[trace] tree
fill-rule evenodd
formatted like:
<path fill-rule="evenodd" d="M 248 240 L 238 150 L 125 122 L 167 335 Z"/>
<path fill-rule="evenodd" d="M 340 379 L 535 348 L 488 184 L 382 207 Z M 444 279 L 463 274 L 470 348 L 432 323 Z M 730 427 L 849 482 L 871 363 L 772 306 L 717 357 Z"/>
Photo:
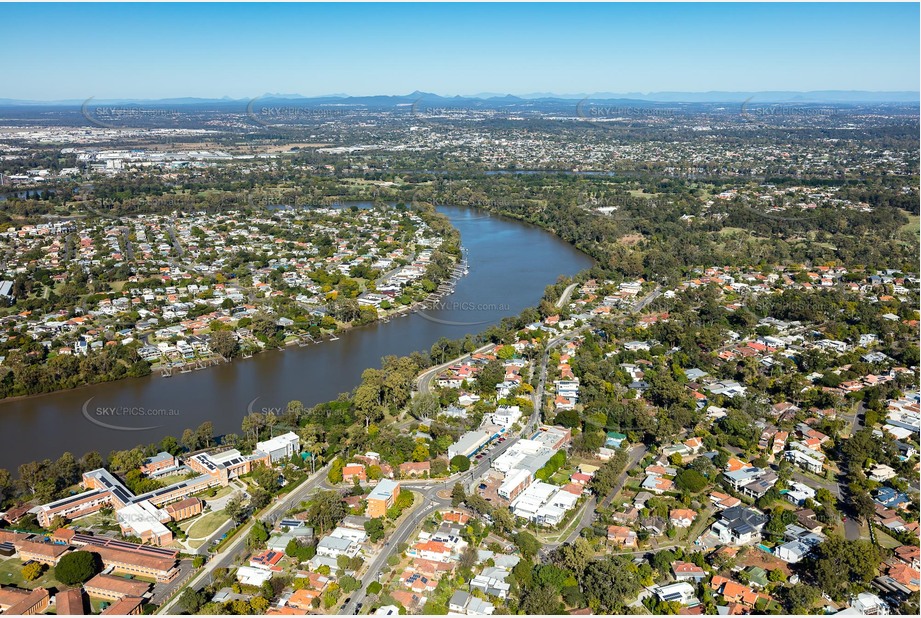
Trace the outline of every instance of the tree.
<path fill-rule="evenodd" d="M 44 571 L 44 564 L 37 562 L 32 562 L 22 567 L 21 574 L 24 580 L 30 582 L 34 581 L 40 577 Z"/>
<path fill-rule="evenodd" d="M 268 540 L 270 536 L 269 531 L 265 523 L 259 520 L 256 520 L 249 533 L 249 539 L 254 546 L 260 546 Z"/>
<path fill-rule="evenodd" d="M 245 435 L 249 437 L 254 441 L 258 441 L 260 433 L 265 424 L 265 419 L 264 415 L 258 412 L 252 412 L 244 417 L 241 424 L 241 428 Z"/>
<path fill-rule="evenodd" d="M 467 570 L 471 569 L 477 564 L 478 553 L 476 548 L 473 544 L 468 544 L 463 551 L 460 557 L 459 564 L 460 568 Z"/>
<path fill-rule="evenodd" d="M 213 423 L 210 421 L 205 421 L 195 430 L 195 437 L 197 442 L 198 448 L 206 448 L 210 447 L 213 441 Z"/>
<path fill-rule="evenodd" d="M 279 489 L 278 472 L 271 467 L 266 465 L 257 465 L 252 472 L 252 478 L 259 486 L 267 491 L 274 492 Z"/>
<path fill-rule="evenodd" d="M 593 561 L 586 568 L 582 583 L 585 596 L 589 602 L 595 601 L 604 613 L 628 613 L 623 606 L 625 600 L 634 596 L 642 587 L 638 577 L 629 560 L 618 556 L 609 556 L 605 559 Z"/>
<path fill-rule="evenodd" d="M 338 492 L 330 490 L 328 491 L 321 491 L 316 494 L 310 502 L 307 511 L 307 518 L 320 534 L 332 529 L 346 514 L 346 510 L 345 505 Z"/>
<path fill-rule="evenodd" d="M 198 443 L 197 438 L 195 434 L 192 430 L 187 428 L 183 432 L 181 439 L 181 443 L 189 452 L 195 451 L 198 447 Z"/>
<path fill-rule="evenodd" d="M 597 471 L 590 484 L 590 488 L 597 496 L 602 497 L 609 495 L 617 486 L 618 478 L 626 465 L 627 459 L 626 453 L 622 450 L 618 449 L 612 457 L 600 467 Z"/>
<path fill-rule="evenodd" d="M 851 499 L 855 510 L 859 516 L 869 523 L 873 520 L 872 519 L 876 512 L 876 504 L 872 497 L 866 491 L 860 490 L 852 493 Z"/>
<path fill-rule="evenodd" d="M 254 511 L 258 511 L 267 506 L 271 501 L 272 497 L 270 492 L 261 487 L 257 487 L 252 491 L 251 496 L 250 503 Z"/>
<path fill-rule="evenodd" d="M 784 588 L 784 604 L 785 608 L 790 614 L 797 615 L 809 614 L 816 604 L 821 598 L 821 590 L 813 586 L 805 584 L 797 584 Z"/>
<path fill-rule="evenodd" d="M 368 535 L 371 542 L 378 542 L 384 538 L 384 524 L 380 518 L 374 518 L 364 522 L 364 527 L 365 531 Z"/>
<path fill-rule="evenodd" d="M 84 455 L 80 460 L 80 468 L 82 472 L 99 469 L 104 466 L 104 461 L 101 455 L 96 451 L 92 451 Z"/>
<path fill-rule="evenodd" d="M 868 584 L 876 575 L 882 557 L 880 551 L 872 542 L 865 540 L 849 541 L 833 535 L 815 548 L 812 555 L 806 563 L 806 572 L 813 576 L 820 589 L 838 599 L 845 598 L 852 589 Z"/>
<path fill-rule="evenodd" d="M 196 614 L 199 610 L 208 600 L 207 595 L 202 591 L 197 591 L 191 588 L 186 588 L 180 596 L 178 602 L 183 611 L 188 614 Z"/>
<path fill-rule="evenodd" d="M 7 497 L 12 495 L 15 488 L 11 475 L 8 470 L 0 468 L 0 504 L 4 503 Z"/>
<path fill-rule="evenodd" d="M 450 461 L 450 465 L 452 472 L 465 472 L 469 470 L 471 466 L 469 458 L 463 455 L 457 455 L 452 457 Z"/>
<path fill-rule="evenodd" d="M 482 368 L 477 376 L 477 389 L 480 394 L 489 394 L 494 395 L 496 391 L 496 386 L 504 380 L 505 374 L 505 370 L 502 364 L 496 360 L 491 360 Z"/>
<path fill-rule="evenodd" d="M 455 483 L 452 489 L 452 507 L 457 507 L 461 504 L 466 500 L 466 493 L 461 483 Z"/>
<path fill-rule="evenodd" d="M 74 585 L 83 583 L 102 570 L 102 563 L 98 554 L 80 550 L 64 554 L 58 562 L 54 569 L 54 575 L 55 579 L 67 585 Z"/>
<path fill-rule="evenodd" d="M 346 593 L 350 593 L 356 590 L 360 587 L 360 581 L 353 577 L 348 575 L 344 575 L 343 577 L 339 578 L 338 582 L 342 590 Z"/>
<path fill-rule="evenodd" d="M 79 481 L 79 468 L 76 460 L 71 452 L 66 452 L 54 463 L 54 472 L 58 480 L 61 487 L 67 487 Z"/>
<path fill-rule="evenodd" d="M 440 409 L 440 403 L 438 397 L 432 393 L 428 392 L 422 392 L 413 397 L 410 405 L 409 412 L 416 419 L 424 421 L 436 417 Z"/>
<path fill-rule="evenodd" d="M 564 427 L 571 428 L 578 428 L 581 424 L 581 420 L 579 414 L 576 410 L 573 409 L 569 410 L 563 410 L 558 413 L 555 418 L 555 423 Z"/>
<path fill-rule="evenodd" d="M 678 473 L 675 478 L 675 484 L 680 488 L 695 493 L 702 491 L 707 486 L 708 482 L 706 478 L 696 470 L 692 469 L 685 469 Z"/>
<path fill-rule="evenodd" d="M 238 343 L 233 333 L 221 330 L 223 331 L 213 332 L 210 337 L 209 346 L 213 352 L 228 359 L 234 357 L 238 351 L 239 347 Z"/>
<path fill-rule="evenodd" d="M 30 493 L 35 494 L 39 486 L 49 478 L 51 464 L 50 460 L 45 460 L 41 462 L 34 461 L 23 464 L 18 467 L 18 471 L 20 480 L 28 489 Z"/>
<path fill-rule="evenodd" d="M 429 449 L 427 445 L 421 442 L 415 446 L 413 451 L 412 456 L 413 461 L 417 462 L 421 462 L 428 461 L 430 457 Z"/>
<path fill-rule="evenodd" d="M 243 504 L 242 499 L 236 495 L 229 499 L 225 505 L 224 511 L 233 521 L 239 524 L 246 518 L 246 509 Z"/>
<path fill-rule="evenodd" d="M 343 473 L 344 463 L 340 458 L 336 458 L 332 463 L 327 474 L 327 478 L 330 484 L 336 485 L 343 481 Z"/>
<path fill-rule="evenodd" d="M 565 544 L 558 547 L 549 555 L 550 563 L 574 573 L 579 574 L 583 573 L 586 567 L 590 562 L 594 554 L 594 551 L 589 541 L 581 537 L 576 539 L 575 544 Z"/>
<path fill-rule="evenodd" d="M 538 585 L 527 588 L 523 595 L 523 599 L 519 607 L 524 614 L 529 615 L 564 614 L 562 610 L 559 591 L 551 587 Z"/>
<path fill-rule="evenodd" d="M 523 557 L 530 560 L 532 558 L 537 555 L 541 548 L 541 543 L 534 535 L 526 531 L 521 531 L 515 535 L 514 542 Z"/>

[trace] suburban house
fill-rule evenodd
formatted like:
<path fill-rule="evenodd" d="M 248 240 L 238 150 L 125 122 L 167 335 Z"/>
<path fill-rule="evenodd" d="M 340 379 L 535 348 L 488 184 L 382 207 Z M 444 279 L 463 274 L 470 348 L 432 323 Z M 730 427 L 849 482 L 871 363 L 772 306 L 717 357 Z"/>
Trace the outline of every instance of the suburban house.
<path fill-rule="evenodd" d="M 711 525 L 711 531 L 721 542 L 736 545 L 748 544 L 760 540 L 762 529 L 769 519 L 757 510 L 740 506 L 725 509 L 719 513 L 719 519 Z"/>
<path fill-rule="evenodd" d="M 680 561 L 676 561 L 672 566 L 673 575 L 677 581 L 686 581 L 699 582 L 706 579 L 707 575 L 705 570 L 701 567 L 692 563 Z"/>
<path fill-rule="evenodd" d="M 607 530 L 607 537 L 609 541 L 616 545 L 628 548 L 637 548 L 638 537 L 635 531 L 625 526 L 610 525 Z"/>
<path fill-rule="evenodd" d="M 677 528 L 685 528 L 690 527 L 697 516 L 697 513 L 691 509 L 674 509 L 670 511 L 669 517 L 671 525 Z"/>

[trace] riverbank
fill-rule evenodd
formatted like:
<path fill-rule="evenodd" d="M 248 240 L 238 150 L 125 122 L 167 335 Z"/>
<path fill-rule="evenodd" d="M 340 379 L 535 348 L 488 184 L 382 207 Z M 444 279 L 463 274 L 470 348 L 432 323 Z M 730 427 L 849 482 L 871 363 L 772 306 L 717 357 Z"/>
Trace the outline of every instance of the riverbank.
<path fill-rule="evenodd" d="M 573 275 L 594 265 L 591 258 L 555 236 L 535 226 L 472 208 L 444 205 L 438 209 L 460 233 L 470 272 L 458 280 L 452 295 L 412 314 L 347 330 L 335 342 L 304 346 L 287 346 L 283 354 L 264 354 L 184 374 L 175 374 L 169 380 L 139 379 L 100 383 L 71 390 L 0 402 L 0 433 L 18 437 L 0 452 L 0 467 L 14 469 L 24 462 L 46 457 L 55 458 L 68 451 L 78 455 L 94 450 L 104 453 L 142 443 L 155 443 L 167 435 L 175 436 L 206 421 L 213 422 L 215 434 L 240 433 L 242 418 L 251 412 L 283 412 L 289 401 L 301 401 L 305 407 L 334 400 L 359 384 L 365 368 L 379 367 L 384 356 L 407 356 L 429 349 L 440 340 L 464 340 L 538 303 L 547 287 L 561 275 Z M 111 415 L 105 422 L 121 429 L 103 428 L 88 421 L 81 412 L 86 405 L 94 414 L 97 409 L 143 408 L 141 415 Z M 157 410 L 179 410 L 176 416 L 157 415 Z"/>
<path fill-rule="evenodd" d="M 428 203 L 408 209 L 397 204 L 360 204 L 332 209 L 289 209 L 284 216 L 263 211 L 249 218 L 249 227 L 233 212 L 210 216 L 199 213 L 173 220 L 136 218 L 115 227 L 95 221 L 83 227 L 24 229 L 3 238 L 21 251 L 60 250 L 61 264 L 36 263 L 37 278 L 16 278 L 10 295 L 18 302 L 0 312 L 7 336 L 0 352 L 0 398 L 46 394 L 79 386 L 150 375 L 169 377 L 218 365 L 235 356 L 249 357 L 264 350 L 337 338 L 344 329 L 397 316 L 404 307 L 436 300 L 453 289 L 462 257 L 458 231 Z M 76 240 L 94 232 L 104 233 L 119 269 L 100 276 L 90 290 L 86 263 L 100 255 L 101 245 Z M 68 271 L 75 282 L 61 281 L 59 272 L 79 257 L 84 268 Z M 233 254 L 203 268 L 203 260 L 215 259 L 214 253 Z"/>

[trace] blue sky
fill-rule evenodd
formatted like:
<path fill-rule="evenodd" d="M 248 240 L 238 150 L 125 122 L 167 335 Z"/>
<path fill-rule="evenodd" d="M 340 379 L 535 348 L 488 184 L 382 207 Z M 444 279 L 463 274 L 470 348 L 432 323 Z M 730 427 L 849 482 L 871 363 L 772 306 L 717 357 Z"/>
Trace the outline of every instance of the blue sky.
<path fill-rule="evenodd" d="M 564 4 L 402 4 L 259 4 L 58 5 L 46 4 L 0 4 L 0 58 L 4 58 L 0 98 L 48 100 L 85 98 L 252 97 L 266 93 L 331 94 L 405 94 L 417 90 L 447 95 L 495 92 L 518 94 L 545 92 L 568 94 L 600 92 L 818 90 L 919 90 L 919 4 Z"/>

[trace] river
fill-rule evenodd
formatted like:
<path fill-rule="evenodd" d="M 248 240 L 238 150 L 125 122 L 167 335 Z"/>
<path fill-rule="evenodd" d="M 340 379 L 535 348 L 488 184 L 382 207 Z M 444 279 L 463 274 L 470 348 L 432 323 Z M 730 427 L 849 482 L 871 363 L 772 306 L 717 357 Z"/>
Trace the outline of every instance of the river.
<path fill-rule="evenodd" d="M 299 400 L 307 406 L 334 399 L 356 386 L 364 369 L 379 366 L 382 357 L 429 349 L 440 337 L 461 338 L 467 333 L 475 334 L 539 301 L 546 286 L 555 282 L 560 274 L 572 275 L 592 265 L 592 259 L 551 234 L 533 226 L 473 209 L 444 206 L 438 208 L 460 232 L 470 272 L 457 283 L 454 293 L 442 299 L 442 307 L 349 331 L 336 340 L 306 347 L 292 346 L 283 351 L 272 351 L 222 365 L 165 378 L 158 375 L 140 379 L 130 379 L 0 403 L 0 466 L 13 471 L 23 462 L 46 458 L 55 459 L 67 450 L 78 457 L 94 449 L 106 456 L 110 451 L 155 442 L 167 435 L 180 436 L 185 428 L 194 428 L 208 419 L 214 423 L 215 434 L 240 433 L 241 419 L 250 411 L 280 410 L 291 400 Z"/>

